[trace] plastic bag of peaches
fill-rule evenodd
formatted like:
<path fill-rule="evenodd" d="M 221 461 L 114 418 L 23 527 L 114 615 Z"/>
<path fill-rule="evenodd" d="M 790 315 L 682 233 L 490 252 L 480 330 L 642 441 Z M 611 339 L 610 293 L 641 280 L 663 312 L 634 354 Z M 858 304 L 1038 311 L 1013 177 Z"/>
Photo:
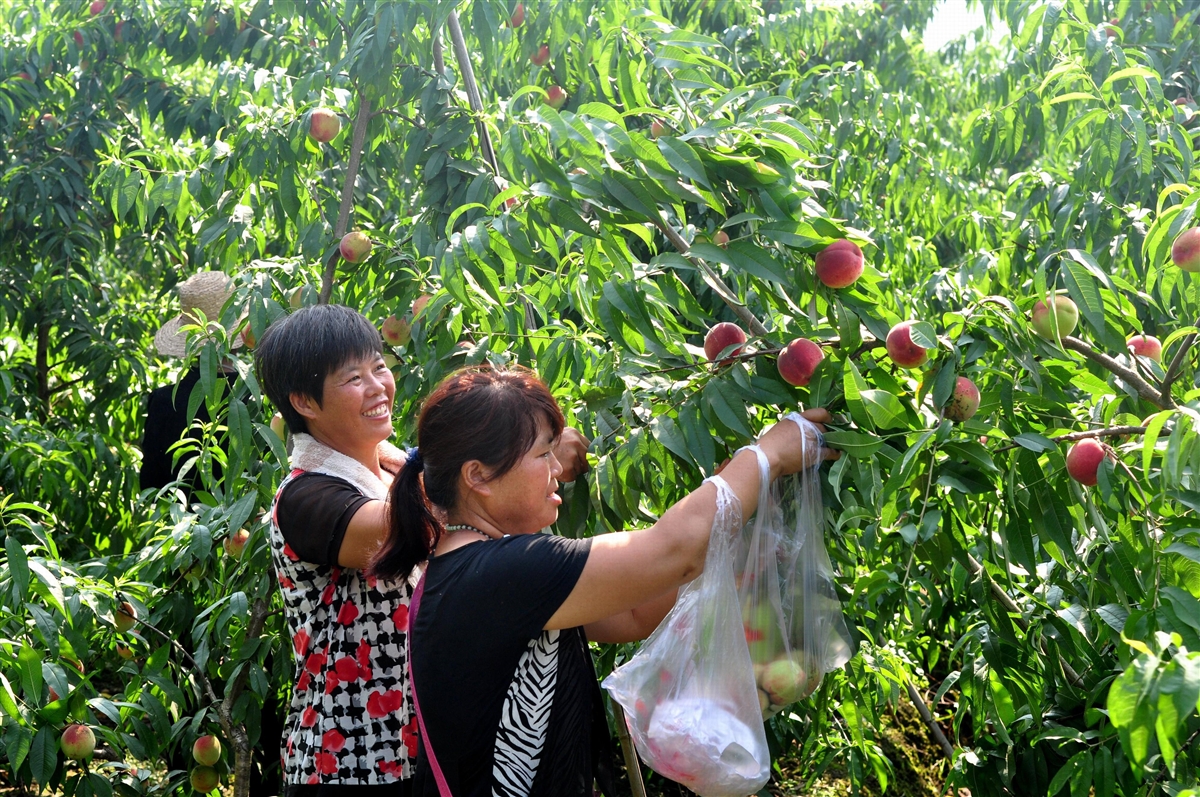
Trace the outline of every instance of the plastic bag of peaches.
<path fill-rule="evenodd" d="M 834 586 L 833 571 L 823 540 L 824 521 L 818 470 L 821 459 L 814 456 L 815 466 L 771 483 L 767 458 L 755 445 L 751 447 L 758 455 L 761 478 L 758 509 L 753 519 L 744 525 L 735 561 L 735 572 L 745 636 L 753 666 L 759 704 L 764 719 L 776 715 L 787 706 L 812 694 L 826 672 L 842 667 L 852 655 L 851 641 Z M 821 433 L 807 420 L 796 414 L 788 415 L 805 429 L 805 445 L 822 446 Z"/>
<path fill-rule="evenodd" d="M 677 781 L 703 797 L 756 794 L 770 778 L 770 758 L 734 580 L 734 555 L 743 521 L 740 501 L 724 481 L 717 475 L 710 480 L 717 486 L 717 510 L 703 573 L 680 590 L 675 605 L 634 656 L 608 676 L 602 684 L 624 709 L 631 737 L 643 761 L 661 775 Z"/>

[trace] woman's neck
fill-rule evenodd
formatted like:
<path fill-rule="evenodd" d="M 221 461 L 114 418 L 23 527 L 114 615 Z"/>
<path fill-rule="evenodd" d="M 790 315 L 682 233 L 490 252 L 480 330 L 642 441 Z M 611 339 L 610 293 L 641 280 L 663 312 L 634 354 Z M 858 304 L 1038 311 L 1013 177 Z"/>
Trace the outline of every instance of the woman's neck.
<path fill-rule="evenodd" d="M 373 444 L 368 447 L 349 447 L 326 438 L 320 431 L 310 429 L 308 433 L 319 442 L 331 449 L 360 463 L 378 478 L 390 484 L 391 478 L 384 480 L 384 472 L 381 467 L 378 452 L 378 444 Z"/>

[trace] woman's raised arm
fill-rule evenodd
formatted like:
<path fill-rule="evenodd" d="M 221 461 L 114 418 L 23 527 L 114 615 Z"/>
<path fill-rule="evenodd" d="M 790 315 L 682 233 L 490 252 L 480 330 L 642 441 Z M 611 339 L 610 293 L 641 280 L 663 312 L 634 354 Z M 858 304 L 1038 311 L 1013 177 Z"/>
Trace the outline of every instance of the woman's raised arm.
<path fill-rule="evenodd" d="M 607 534 L 593 538 L 589 558 L 574 589 L 547 623 L 545 629 L 568 628 L 614 618 L 607 624 L 621 623 L 613 616 L 626 613 L 695 578 L 702 571 L 716 511 L 716 488 L 707 482 L 672 507 L 650 529 Z M 818 448 L 815 434 L 792 421 L 783 421 L 772 427 L 757 441 L 770 462 L 772 480 L 815 464 L 820 458 L 836 459 L 840 453 Z M 759 469 L 754 452 L 742 451 L 731 460 L 721 474 L 741 502 L 743 517 L 749 517 L 756 510 L 759 491 Z M 830 420 L 827 410 L 817 409 L 801 413 L 809 420 L 819 425 Z"/>

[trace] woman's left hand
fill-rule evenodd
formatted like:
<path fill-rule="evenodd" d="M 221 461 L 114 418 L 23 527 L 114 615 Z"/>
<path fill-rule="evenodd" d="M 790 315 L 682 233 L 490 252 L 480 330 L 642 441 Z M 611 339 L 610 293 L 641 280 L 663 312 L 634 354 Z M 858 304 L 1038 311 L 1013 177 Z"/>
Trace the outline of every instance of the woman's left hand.
<path fill-rule="evenodd" d="M 565 427 L 557 443 L 554 453 L 562 468 L 562 472 L 558 478 L 561 483 L 573 482 L 579 475 L 588 471 L 590 467 L 587 458 L 587 452 L 591 442 L 579 431 L 570 427 Z"/>

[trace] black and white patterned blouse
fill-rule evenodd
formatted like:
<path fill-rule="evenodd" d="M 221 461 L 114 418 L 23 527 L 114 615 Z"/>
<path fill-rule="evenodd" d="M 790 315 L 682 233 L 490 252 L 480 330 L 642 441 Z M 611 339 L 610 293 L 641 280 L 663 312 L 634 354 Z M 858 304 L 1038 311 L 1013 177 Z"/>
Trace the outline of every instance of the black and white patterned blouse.
<path fill-rule="evenodd" d="M 430 743 L 454 797 L 592 797 L 598 757 L 595 742 L 608 740 L 596 677 L 582 628 L 545 631 L 543 627 L 574 588 L 590 552 L 590 540 L 574 540 L 535 533 L 473 543 L 429 559 L 425 589 L 412 634 L 413 676 Z M 413 783 L 413 795 L 436 797 L 438 790 L 422 748 Z"/>
<path fill-rule="evenodd" d="M 281 484 L 270 513 L 271 548 L 291 636 L 295 667 L 295 684 L 283 735 L 282 764 L 287 785 L 382 786 L 410 778 L 417 749 L 417 725 L 411 709 L 407 675 L 408 607 L 414 581 L 381 582 L 336 563 L 348 521 L 366 501 L 386 498 L 386 486 L 363 465 L 321 444 L 307 434 L 296 435 L 292 458 L 293 470 Z"/>

